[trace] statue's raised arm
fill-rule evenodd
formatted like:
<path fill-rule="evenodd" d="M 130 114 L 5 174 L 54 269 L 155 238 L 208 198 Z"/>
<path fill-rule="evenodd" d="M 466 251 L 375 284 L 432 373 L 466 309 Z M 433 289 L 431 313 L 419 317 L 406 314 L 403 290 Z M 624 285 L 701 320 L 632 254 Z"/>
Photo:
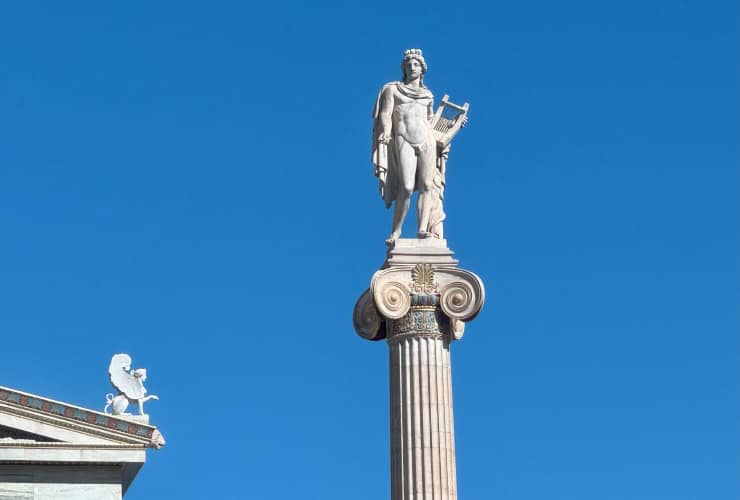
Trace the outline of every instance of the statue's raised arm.
<path fill-rule="evenodd" d="M 423 76 L 428 70 L 421 49 L 410 49 L 405 51 L 401 65 L 402 81 L 387 82 L 380 90 L 373 113 L 372 160 L 379 181 L 381 195 L 387 208 L 394 204 L 392 231 L 386 242 L 391 245 L 400 237 L 403 222 L 410 205 L 411 194 L 415 191 L 419 193 L 417 205 L 418 238 L 443 238 L 443 221 L 445 217 L 442 204 L 445 182 L 446 160 L 451 140 L 467 122 L 468 103 L 461 105 L 453 104 L 445 94 L 436 112 L 433 111 L 434 98 L 423 82 Z"/>

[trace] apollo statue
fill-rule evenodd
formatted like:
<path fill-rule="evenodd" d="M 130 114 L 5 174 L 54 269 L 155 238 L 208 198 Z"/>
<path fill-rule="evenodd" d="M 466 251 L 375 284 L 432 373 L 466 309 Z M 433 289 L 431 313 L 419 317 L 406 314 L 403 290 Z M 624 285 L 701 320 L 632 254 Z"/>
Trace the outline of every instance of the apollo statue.
<path fill-rule="evenodd" d="M 420 49 L 410 49 L 405 51 L 401 64 L 402 80 L 386 83 L 379 93 L 373 113 L 372 162 L 379 181 L 381 195 L 388 209 L 395 202 L 391 234 L 385 242 L 392 246 L 400 236 L 403 223 L 409 208 L 412 192 L 418 192 L 417 211 L 417 238 L 443 238 L 445 171 L 451 140 L 467 122 L 468 103 L 461 105 L 453 104 L 446 94 L 435 112 L 434 107 L 434 97 L 422 80 L 428 67 Z"/>

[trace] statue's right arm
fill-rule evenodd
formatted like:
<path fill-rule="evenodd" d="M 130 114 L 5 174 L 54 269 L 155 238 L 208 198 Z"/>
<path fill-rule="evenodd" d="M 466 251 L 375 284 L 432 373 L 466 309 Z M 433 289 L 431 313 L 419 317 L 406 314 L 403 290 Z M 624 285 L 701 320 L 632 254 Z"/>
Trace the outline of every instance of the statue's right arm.
<path fill-rule="evenodd" d="M 381 97 L 379 118 L 381 126 L 381 131 L 380 142 L 387 144 L 391 137 L 392 122 L 393 102 L 393 91 L 390 85 L 383 90 Z"/>

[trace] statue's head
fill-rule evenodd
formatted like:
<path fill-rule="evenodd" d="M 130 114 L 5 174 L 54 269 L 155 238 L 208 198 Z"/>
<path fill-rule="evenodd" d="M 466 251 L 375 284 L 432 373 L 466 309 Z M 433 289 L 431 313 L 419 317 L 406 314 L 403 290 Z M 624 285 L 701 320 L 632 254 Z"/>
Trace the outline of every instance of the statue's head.
<path fill-rule="evenodd" d="M 402 74 L 404 83 L 411 79 L 418 77 L 422 86 L 423 86 L 423 76 L 427 70 L 427 65 L 424 59 L 421 49 L 409 49 L 404 52 L 404 56 L 401 65 Z"/>

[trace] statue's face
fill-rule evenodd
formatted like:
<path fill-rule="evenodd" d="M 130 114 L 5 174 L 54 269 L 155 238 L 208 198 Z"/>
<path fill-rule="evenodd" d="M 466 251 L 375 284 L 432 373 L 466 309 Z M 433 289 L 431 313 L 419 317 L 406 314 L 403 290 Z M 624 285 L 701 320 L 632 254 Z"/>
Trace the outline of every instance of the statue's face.
<path fill-rule="evenodd" d="M 404 62 L 405 75 L 407 80 L 412 80 L 418 78 L 422 75 L 422 66 L 419 60 L 412 58 Z"/>

